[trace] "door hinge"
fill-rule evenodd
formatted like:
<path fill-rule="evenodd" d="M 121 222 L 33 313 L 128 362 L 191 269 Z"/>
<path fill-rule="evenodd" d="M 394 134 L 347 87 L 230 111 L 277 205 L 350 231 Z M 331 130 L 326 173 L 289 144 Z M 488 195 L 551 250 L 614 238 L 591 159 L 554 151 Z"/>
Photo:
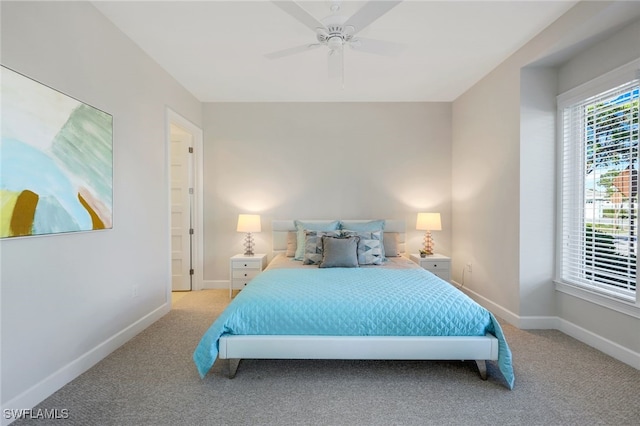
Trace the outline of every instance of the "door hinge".
<path fill-rule="evenodd" d="M 188 151 L 189 153 L 193 153 L 194 152 L 193 147 L 188 147 Z"/>
<path fill-rule="evenodd" d="M 193 188 L 189 188 L 189 191 L 188 191 L 190 195 L 193 195 L 194 191 L 194 190 Z"/>
<path fill-rule="evenodd" d="M 189 234 L 192 235 L 194 234 L 194 229 L 192 228 L 189 229 Z"/>
<path fill-rule="evenodd" d="M 194 275 L 194 269 L 190 269 L 189 273 L 190 275 Z"/>

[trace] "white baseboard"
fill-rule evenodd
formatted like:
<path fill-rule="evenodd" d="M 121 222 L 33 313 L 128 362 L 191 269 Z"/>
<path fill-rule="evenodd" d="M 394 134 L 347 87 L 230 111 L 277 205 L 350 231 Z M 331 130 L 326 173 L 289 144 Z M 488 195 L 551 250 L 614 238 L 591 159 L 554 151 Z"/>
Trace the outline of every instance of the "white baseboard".
<path fill-rule="evenodd" d="M 202 283 L 202 289 L 229 289 L 230 280 L 203 280 Z"/>
<path fill-rule="evenodd" d="M 635 368 L 640 370 L 640 354 L 592 332 L 563 319 L 559 319 L 559 325 L 558 330 L 580 341 L 601 351 L 610 356 Z"/>
<path fill-rule="evenodd" d="M 521 320 L 519 316 L 516 314 L 495 303 L 479 294 L 467 288 L 462 287 L 458 282 L 452 281 L 455 286 L 481 305 L 492 312 L 495 315 L 503 319 L 521 329 L 520 324 Z"/>
<path fill-rule="evenodd" d="M 159 319 L 171 310 L 171 302 L 162 305 L 142 318 L 116 334 L 68 364 L 64 366 L 41 381 L 7 402 L 1 408 L 2 414 L 7 409 L 13 409 L 17 410 L 33 408 L 45 399 L 89 369 L 125 343 Z M 11 424 L 16 419 L 5 419 L 3 414 L 2 419 L 2 426 Z"/>
<path fill-rule="evenodd" d="M 452 283 L 481 305 L 492 312 L 499 317 L 521 329 L 549 329 L 558 330 L 588 345 L 593 347 L 610 356 L 635 368 L 640 370 L 640 354 L 566 320 L 555 316 L 520 316 L 512 312 L 469 289 L 461 287 L 456 281 Z"/>

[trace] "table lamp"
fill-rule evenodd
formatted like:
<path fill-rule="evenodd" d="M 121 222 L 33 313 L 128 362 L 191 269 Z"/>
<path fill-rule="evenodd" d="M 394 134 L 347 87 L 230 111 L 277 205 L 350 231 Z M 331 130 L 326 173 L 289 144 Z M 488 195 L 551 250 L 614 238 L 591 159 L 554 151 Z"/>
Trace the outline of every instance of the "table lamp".
<path fill-rule="evenodd" d="M 442 229 L 441 224 L 441 220 L 440 213 L 418 213 L 417 217 L 416 226 L 416 230 L 425 230 L 424 243 L 423 251 L 428 255 L 433 255 L 433 251 L 435 246 L 431 235 L 431 231 L 438 231 Z"/>
<path fill-rule="evenodd" d="M 247 233 L 244 244 L 245 250 L 244 256 L 253 256 L 254 254 L 253 249 L 254 245 L 254 241 L 251 233 L 256 232 L 261 232 L 261 223 L 259 215 L 251 214 L 239 214 L 238 219 L 237 228 L 237 232 L 243 232 Z"/>

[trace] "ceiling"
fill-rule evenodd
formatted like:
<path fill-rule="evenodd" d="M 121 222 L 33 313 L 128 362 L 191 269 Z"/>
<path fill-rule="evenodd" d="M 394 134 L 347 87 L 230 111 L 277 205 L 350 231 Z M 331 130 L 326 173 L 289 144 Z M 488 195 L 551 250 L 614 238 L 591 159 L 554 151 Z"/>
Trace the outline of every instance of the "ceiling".
<path fill-rule="evenodd" d="M 359 36 L 404 44 L 404 49 L 395 57 L 375 55 L 344 48 L 344 87 L 339 80 L 329 78 L 326 46 L 278 59 L 266 59 L 266 54 L 316 41 L 314 32 L 269 1 L 236 1 L 99 1 L 93 3 L 103 14 L 197 98 L 203 102 L 342 101 L 391 102 L 422 101 L 452 101 L 574 5 L 577 1 L 429 1 L 405 0 L 360 32 Z M 299 1 L 312 16 L 320 19 L 330 14 L 331 1 Z M 342 1 L 340 14 L 351 17 L 365 1 Z"/>

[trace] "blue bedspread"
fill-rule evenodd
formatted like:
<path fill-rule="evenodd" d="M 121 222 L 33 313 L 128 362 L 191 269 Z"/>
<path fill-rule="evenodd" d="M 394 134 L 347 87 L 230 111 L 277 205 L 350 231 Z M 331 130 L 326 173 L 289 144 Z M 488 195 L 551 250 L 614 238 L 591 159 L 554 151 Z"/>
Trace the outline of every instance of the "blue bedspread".
<path fill-rule="evenodd" d="M 235 298 L 205 333 L 195 351 L 193 357 L 200 376 L 204 377 L 217 358 L 219 338 L 224 334 L 245 335 L 414 336 L 483 336 L 489 332 L 499 340 L 499 354 L 498 365 L 511 389 L 514 383 L 511 353 L 499 324 L 491 313 L 454 287 L 422 268 L 399 270 L 376 268 L 318 268 L 314 269 L 281 269 L 267 270 L 256 277 Z"/>

